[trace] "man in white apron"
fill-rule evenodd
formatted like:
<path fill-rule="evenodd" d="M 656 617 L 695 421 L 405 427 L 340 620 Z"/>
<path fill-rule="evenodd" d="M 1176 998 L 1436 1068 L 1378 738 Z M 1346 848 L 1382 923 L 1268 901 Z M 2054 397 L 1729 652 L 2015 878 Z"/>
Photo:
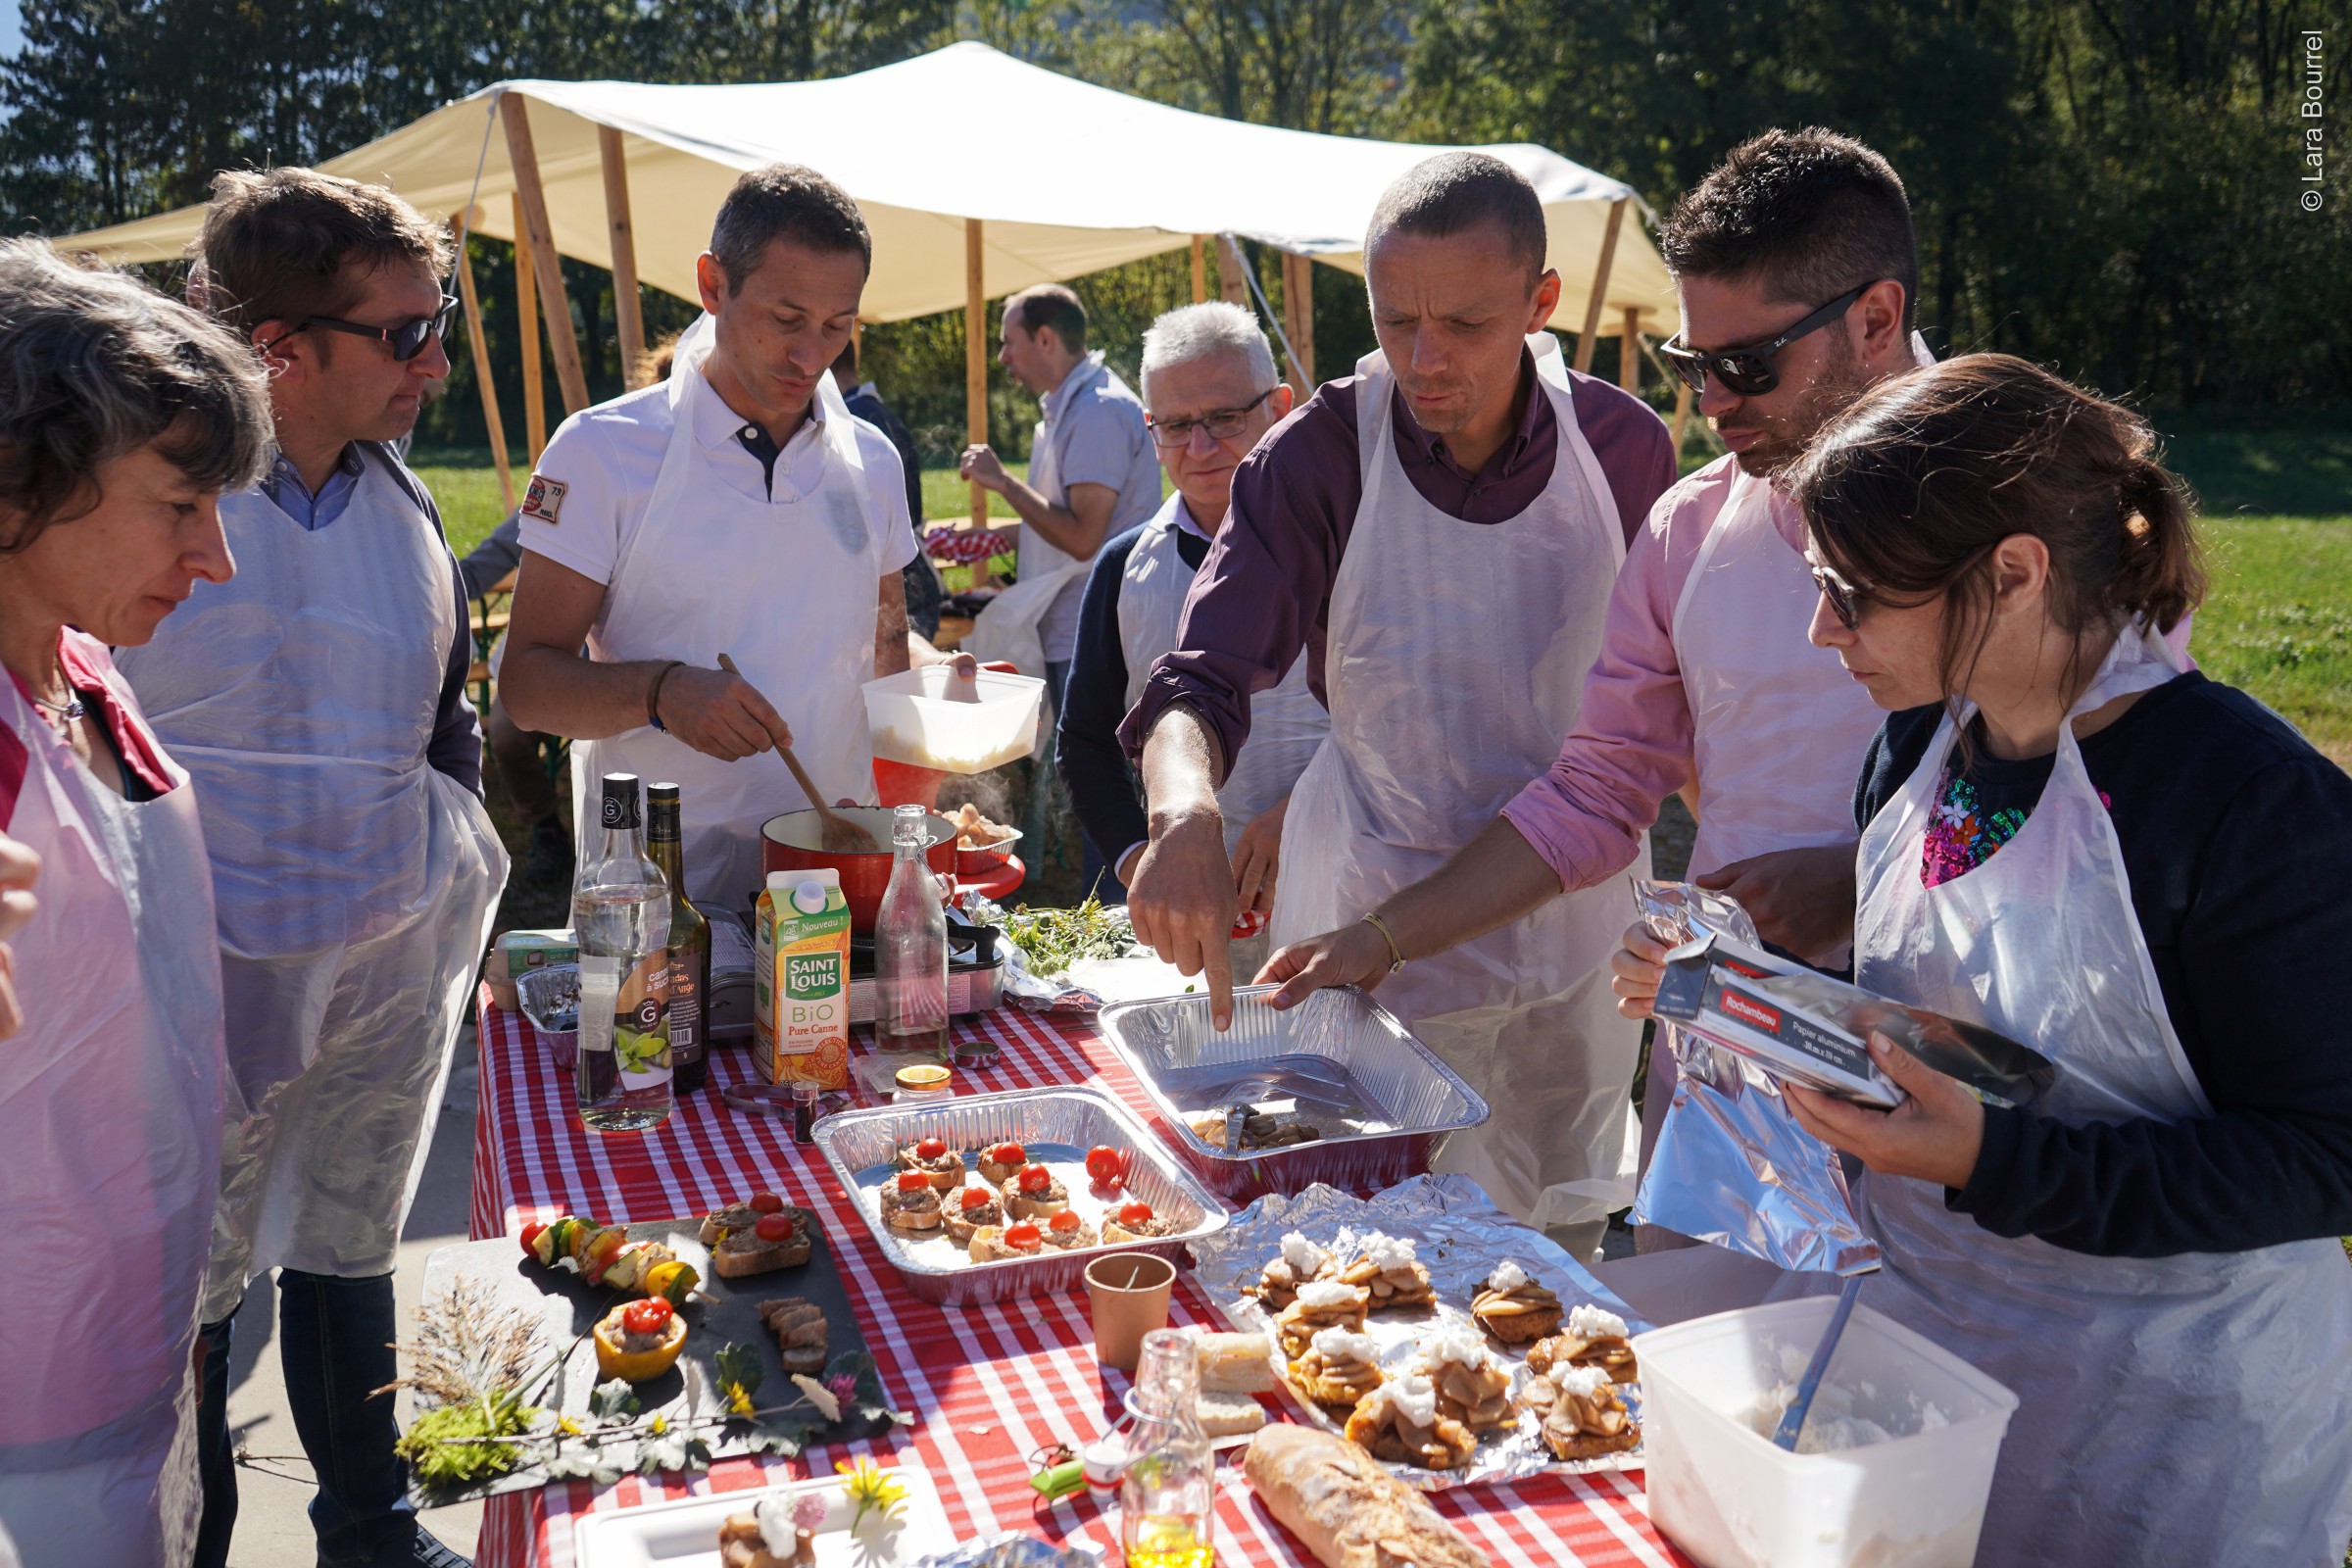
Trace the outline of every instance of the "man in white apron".
<path fill-rule="evenodd" d="M 669 379 L 571 416 L 544 451 L 522 509 L 523 556 L 502 671 L 504 701 L 520 724 L 571 737 L 575 821 L 586 854 L 597 816 L 581 803 L 603 773 L 621 771 L 681 786 L 686 882 L 693 897 L 747 910 L 761 884 L 760 833 L 765 819 L 809 806 L 774 746 L 788 744 L 826 796 L 849 805 L 875 800 L 862 683 L 908 665 L 902 569 L 915 550 L 899 459 L 884 434 L 848 414 L 828 369 L 852 329 L 870 261 L 870 236 L 851 198 L 811 170 L 782 164 L 743 175 L 721 206 L 698 271 L 707 316 L 682 338 Z"/>
<path fill-rule="evenodd" d="M 1314 420 L 1333 423 L 1331 386 L 1263 442 L 1235 481 L 1233 512 L 1188 606 L 1177 650 L 1157 662 L 1122 737 L 1141 756 L 1152 830 L 1130 895 L 1138 934 L 1188 974 L 1206 970 L 1219 1018 L 1232 1006 L 1224 944 L 1237 905 L 1214 790 L 1241 750 L 1251 695 L 1274 686 L 1324 623 L 1317 683 L 1327 699 L 1332 731 L 1293 792 L 1282 842 L 1278 943 L 1368 918 L 1393 891 L 1435 870 L 1549 760 L 1572 728 L 1629 530 L 1672 478 L 1668 441 L 1656 416 L 1626 394 L 1570 374 L 1546 331 L 1560 283 L 1544 267 L 1542 208 L 1527 181 L 1494 158 L 1454 153 L 1422 163 L 1384 194 L 1365 245 L 1371 312 L 1382 345 L 1347 387 L 1354 472 L 1344 522 L 1315 510 L 1336 480 L 1313 466 Z M 1382 997 L 1488 1101 L 1492 1119 L 1446 1147 L 1444 1167 L 1472 1173 L 1502 1207 L 1589 1251 L 1597 1240 L 1622 1158 L 1639 1032 L 1615 1014 L 1605 966 L 1624 917 L 1621 892 L 1571 895 L 1434 960 L 1398 965 Z M 1630 452 L 1647 479 L 1622 479 L 1597 453 L 1604 443 L 1621 469 Z M 1507 511 L 1490 498 L 1515 483 Z"/>
<path fill-rule="evenodd" d="M 1152 434 L 1175 492 L 1150 521 L 1106 544 L 1089 579 L 1056 738 L 1057 764 L 1090 846 L 1114 874 L 1102 897 L 1124 897 L 1123 881 L 1144 850 L 1150 833 L 1117 734 L 1119 722 L 1140 697 L 1152 662 L 1176 645 L 1179 620 L 1197 571 L 1227 515 L 1234 470 L 1259 438 L 1291 409 L 1292 390 L 1279 379 L 1265 335 L 1250 313 L 1227 301 L 1181 307 L 1160 316 L 1145 334 L 1141 371 Z M 1328 715 L 1307 682 L 1304 659 L 1252 705 L 1252 741 L 1216 792 L 1244 911 L 1272 909 L 1284 804 L 1329 728 Z M 1240 939 L 1264 956 L 1262 935 Z"/>
<path fill-rule="evenodd" d="M 320 1482 L 311 1508 L 321 1563 L 458 1562 L 417 1524 L 407 1502 L 390 1396 L 374 1394 L 396 1375 L 393 1263 L 508 861 L 479 797 L 480 732 L 464 688 L 470 656 L 461 586 L 430 497 L 392 452 L 445 377 L 447 234 L 390 192 L 298 170 L 220 175 L 200 243 L 199 273 L 208 303 L 267 360 L 279 456 L 264 483 L 220 501 L 236 577 L 200 588 L 148 647 L 123 651 L 120 662 L 166 742 L 194 776 L 214 873 L 232 1069 L 251 1114 L 228 1127 L 205 1317 L 206 1378 L 198 1418 L 207 1505 L 197 1563 L 225 1561 L 236 1501 L 225 1410 L 231 1324 L 249 1282 L 279 1268 L 278 1333 L 296 1429 Z"/>

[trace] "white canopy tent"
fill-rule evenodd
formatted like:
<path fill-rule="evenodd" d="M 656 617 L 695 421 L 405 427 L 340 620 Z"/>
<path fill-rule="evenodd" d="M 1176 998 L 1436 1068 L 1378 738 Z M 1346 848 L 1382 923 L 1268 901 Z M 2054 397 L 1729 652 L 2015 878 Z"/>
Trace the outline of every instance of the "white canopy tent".
<path fill-rule="evenodd" d="M 1381 190 L 1414 163 L 1447 148 L 1315 134 L 1223 120 L 1138 99 L 1026 65 L 978 42 L 961 42 L 908 61 L 839 78 L 783 84 L 693 85 L 523 80 L 495 83 L 318 168 L 394 188 L 426 213 L 516 244 L 520 293 L 546 295 L 554 355 L 567 410 L 587 401 L 555 253 L 614 270 L 624 364 L 641 347 L 635 282 L 695 298 L 694 265 L 721 197 L 740 172 L 783 160 L 818 168 L 856 197 L 874 235 L 874 261 L 861 318 L 884 322 L 964 306 L 971 313 L 966 373 L 974 439 L 985 439 L 986 299 L 1191 245 L 1195 295 L 1203 289 L 1202 237 L 1239 235 L 1285 251 L 1286 302 L 1303 295 L 1308 258 L 1360 273 L 1362 231 Z M 1673 287 L 1640 221 L 1625 222 L 1633 189 L 1532 143 L 1481 147 L 1527 174 L 1546 207 L 1550 260 L 1564 283 L 1553 325 L 1579 333 L 1576 362 L 1586 365 L 1600 331 L 1622 331 L 1634 366 L 1641 334 L 1667 335 L 1679 325 Z M 204 209 L 192 207 L 59 241 L 121 263 L 174 259 L 196 234 Z M 1311 319 L 1294 304 L 1284 312 L 1294 377 L 1312 383 Z M 525 346 L 526 403 L 538 414 L 538 354 L 533 330 Z M 1230 297 L 1242 298 L 1236 258 L 1221 257 L 1219 273 Z M 488 412 L 503 471 L 504 443 L 493 405 Z M 472 316 L 471 276 L 460 270 Z"/>

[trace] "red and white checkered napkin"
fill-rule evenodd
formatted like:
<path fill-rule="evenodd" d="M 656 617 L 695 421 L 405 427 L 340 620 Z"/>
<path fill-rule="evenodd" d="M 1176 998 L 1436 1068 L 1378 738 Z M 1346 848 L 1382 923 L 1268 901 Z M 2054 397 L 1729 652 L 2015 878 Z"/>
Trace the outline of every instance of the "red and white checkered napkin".
<path fill-rule="evenodd" d="M 939 525 L 926 530 L 923 543 L 926 554 L 936 562 L 951 564 L 977 564 L 1008 551 L 1005 543 L 989 529 Z"/>
<path fill-rule="evenodd" d="M 744 1490 L 825 1472 L 859 1453 L 927 1469 L 961 1539 L 1011 1529 L 1116 1548 L 1117 1517 L 1092 1494 L 1041 1506 L 1027 1484 L 1029 1453 L 1057 1443 L 1082 1446 L 1115 1420 L 1128 1379 L 1097 1367 L 1083 1291 L 956 1308 L 917 1300 L 876 1249 L 858 1213 L 811 1148 L 792 1144 L 786 1122 L 732 1112 L 718 1097 L 721 1084 L 751 1075 L 749 1053 L 723 1050 L 712 1057 L 711 1081 L 652 1134 L 594 1137 L 577 1123 L 570 1076 L 557 1069 L 527 1023 L 491 1003 L 485 988 L 479 1006 L 481 1068 L 471 1210 L 473 1238 L 517 1234 L 522 1223 L 568 1212 L 620 1223 L 701 1213 L 759 1190 L 777 1191 L 823 1221 L 890 1401 L 917 1418 L 901 1436 L 817 1447 L 798 1460 L 728 1459 L 690 1479 L 629 1477 L 606 1489 L 576 1482 L 488 1499 L 475 1560 L 487 1568 L 571 1568 L 575 1517 L 670 1497 Z M 1498 1564 L 1663 1568 L 1688 1562 L 1650 1529 L 1637 1475 L 1604 1474 L 1451 1490 L 1434 1499 Z M 1140 1088 L 1086 1020 L 1049 1020 L 1006 1008 L 988 1014 L 977 1031 L 1000 1046 L 1000 1063 L 972 1087 L 992 1090 L 1092 1082 L 1115 1095 L 1149 1123 L 1153 1113 Z M 1227 1466 L 1219 1493 L 1219 1562 L 1307 1568 L 1313 1559 L 1257 1502 L 1237 1467 Z M 1185 1274 L 1170 1308 L 1173 1323 L 1224 1326 L 1210 1301 Z"/>

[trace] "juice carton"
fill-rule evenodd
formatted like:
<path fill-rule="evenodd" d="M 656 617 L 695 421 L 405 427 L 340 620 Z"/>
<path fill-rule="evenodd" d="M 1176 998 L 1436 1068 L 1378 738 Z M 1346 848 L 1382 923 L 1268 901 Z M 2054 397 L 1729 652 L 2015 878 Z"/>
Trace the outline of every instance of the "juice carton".
<path fill-rule="evenodd" d="M 850 913 L 835 869 L 770 872 L 755 911 L 755 1059 L 770 1082 L 812 1081 L 828 1089 L 848 1088 Z"/>

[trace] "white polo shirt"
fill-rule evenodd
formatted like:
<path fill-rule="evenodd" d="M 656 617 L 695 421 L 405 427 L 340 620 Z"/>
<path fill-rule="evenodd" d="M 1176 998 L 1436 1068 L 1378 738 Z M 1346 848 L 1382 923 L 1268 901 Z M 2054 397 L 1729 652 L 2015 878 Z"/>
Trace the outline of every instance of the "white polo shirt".
<path fill-rule="evenodd" d="M 562 424 L 542 454 L 533 477 L 561 483 L 560 499 L 525 508 L 520 518 L 521 546 L 606 586 L 643 522 L 675 421 L 665 383 L 658 383 L 573 415 Z M 715 475 L 746 497 L 784 507 L 811 493 L 822 479 L 826 460 L 817 407 L 784 446 L 776 461 L 771 491 L 761 463 L 739 439 L 747 425 L 716 396 L 695 398 L 697 442 Z M 869 422 L 850 416 L 859 444 L 882 575 L 896 573 L 913 558 L 916 548 L 900 457 L 886 436 Z"/>

